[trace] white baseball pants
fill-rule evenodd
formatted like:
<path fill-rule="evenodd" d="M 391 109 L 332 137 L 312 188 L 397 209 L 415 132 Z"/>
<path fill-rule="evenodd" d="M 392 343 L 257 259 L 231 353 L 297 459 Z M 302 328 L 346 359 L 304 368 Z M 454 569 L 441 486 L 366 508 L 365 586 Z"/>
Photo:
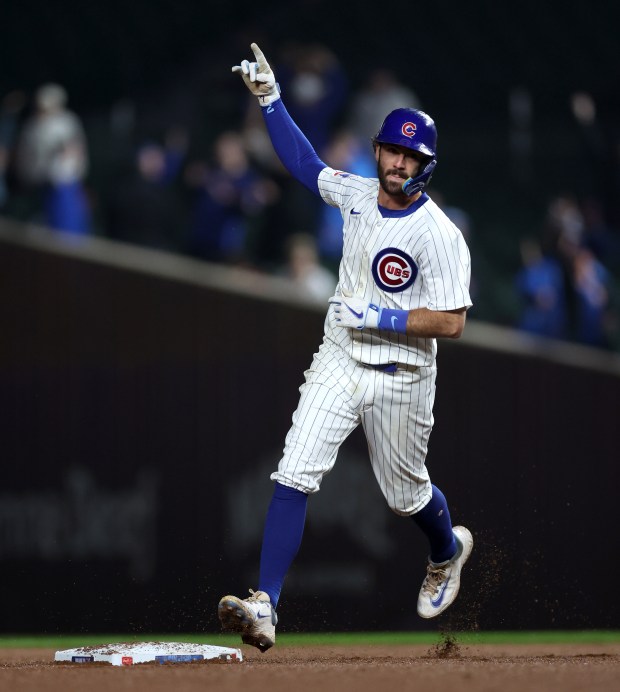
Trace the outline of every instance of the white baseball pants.
<path fill-rule="evenodd" d="M 283 457 L 271 479 L 306 493 L 317 493 L 324 476 L 333 468 L 339 447 L 361 422 L 367 439 L 372 469 L 389 506 L 397 514 L 406 516 L 416 513 L 428 503 L 432 494 L 430 479 L 425 464 L 428 442 L 433 423 L 433 408 L 435 392 L 436 366 L 400 369 L 393 373 L 386 373 L 353 360 L 341 349 L 333 344 L 323 343 L 305 374 L 305 382 L 300 388 L 301 397 L 288 433 Z"/>

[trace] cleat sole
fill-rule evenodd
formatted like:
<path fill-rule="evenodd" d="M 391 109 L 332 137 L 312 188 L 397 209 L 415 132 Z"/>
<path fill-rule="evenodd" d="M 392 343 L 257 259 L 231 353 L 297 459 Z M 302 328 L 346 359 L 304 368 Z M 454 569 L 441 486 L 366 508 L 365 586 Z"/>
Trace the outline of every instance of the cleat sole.
<path fill-rule="evenodd" d="M 223 630 L 230 632 L 242 632 L 249 628 L 253 623 L 253 618 L 245 609 L 241 603 L 234 597 L 225 597 L 220 602 L 218 606 L 218 616 Z"/>

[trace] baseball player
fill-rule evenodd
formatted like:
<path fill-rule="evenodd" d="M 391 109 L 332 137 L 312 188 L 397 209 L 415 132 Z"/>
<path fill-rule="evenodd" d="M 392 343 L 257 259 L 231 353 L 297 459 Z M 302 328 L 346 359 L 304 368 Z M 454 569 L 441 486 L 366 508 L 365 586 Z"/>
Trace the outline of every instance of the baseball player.
<path fill-rule="evenodd" d="M 425 462 L 433 418 L 436 370 L 436 337 L 460 338 L 471 302 L 469 294 L 470 255 L 462 235 L 425 192 L 436 164 L 436 130 L 433 120 L 424 112 L 403 107 L 389 113 L 373 140 L 378 179 L 369 179 L 331 168 L 322 161 L 285 110 L 273 72 L 258 46 L 252 43 L 255 61 L 244 61 L 232 69 L 258 99 L 274 149 L 291 174 L 330 205 L 339 207 L 342 215 L 344 243 L 336 294 L 330 299 L 323 341 L 300 387 L 300 399 L 277 471 L 271 475 L 276 487 L 266 517 L 261 554 L 258 590 L 244 600 L 228 594 L 219 601 L 218 614 L 223 630 L 241 632 L 243 642 L 265 651 L 275 643 L 276 611 L 284 578 L 299 548 L 303 533 L 308 495 L 318 492 L 324 475 L 333 468 L 340 445 L 360 423 L 367 437 L 371 466 L 389 507 L 398 515 L 411 518 L 428 538 L 430 549 L 426 576 L 419 592 L 417 611 L 422 618 L 434 618 L 453 603 L 459 590 L 461 572 L 474 544 L 470 530 L 452 524 L 445 496 L 431 483 Z"/>

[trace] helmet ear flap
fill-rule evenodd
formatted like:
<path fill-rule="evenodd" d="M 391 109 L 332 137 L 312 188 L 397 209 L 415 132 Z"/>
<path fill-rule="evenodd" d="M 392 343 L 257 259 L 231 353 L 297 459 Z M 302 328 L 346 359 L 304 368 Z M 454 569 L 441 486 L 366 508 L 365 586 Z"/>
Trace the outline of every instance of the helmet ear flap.
<path fill-rule="evenodd" d="M 423 190 L 429 183 L 437 163 L 436 159 L 432 158 L 424 167 L 420 173 L 414 178 L 408 178 L 402 185 L 402 190 L 407 196 L 411 196 Z"/>

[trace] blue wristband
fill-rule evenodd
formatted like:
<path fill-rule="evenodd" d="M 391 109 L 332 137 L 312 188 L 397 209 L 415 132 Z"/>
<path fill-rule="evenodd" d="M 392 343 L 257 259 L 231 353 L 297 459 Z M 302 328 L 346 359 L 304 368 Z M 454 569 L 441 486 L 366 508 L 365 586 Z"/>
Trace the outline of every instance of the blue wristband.
<path fill-rule="evenodd" d="M 378 328 L 381 329 L 394 331 L 405 335 L 407 331 L 408 310 L 391 309 L 383 308 L 381 311 L 379 319 Z"/>

